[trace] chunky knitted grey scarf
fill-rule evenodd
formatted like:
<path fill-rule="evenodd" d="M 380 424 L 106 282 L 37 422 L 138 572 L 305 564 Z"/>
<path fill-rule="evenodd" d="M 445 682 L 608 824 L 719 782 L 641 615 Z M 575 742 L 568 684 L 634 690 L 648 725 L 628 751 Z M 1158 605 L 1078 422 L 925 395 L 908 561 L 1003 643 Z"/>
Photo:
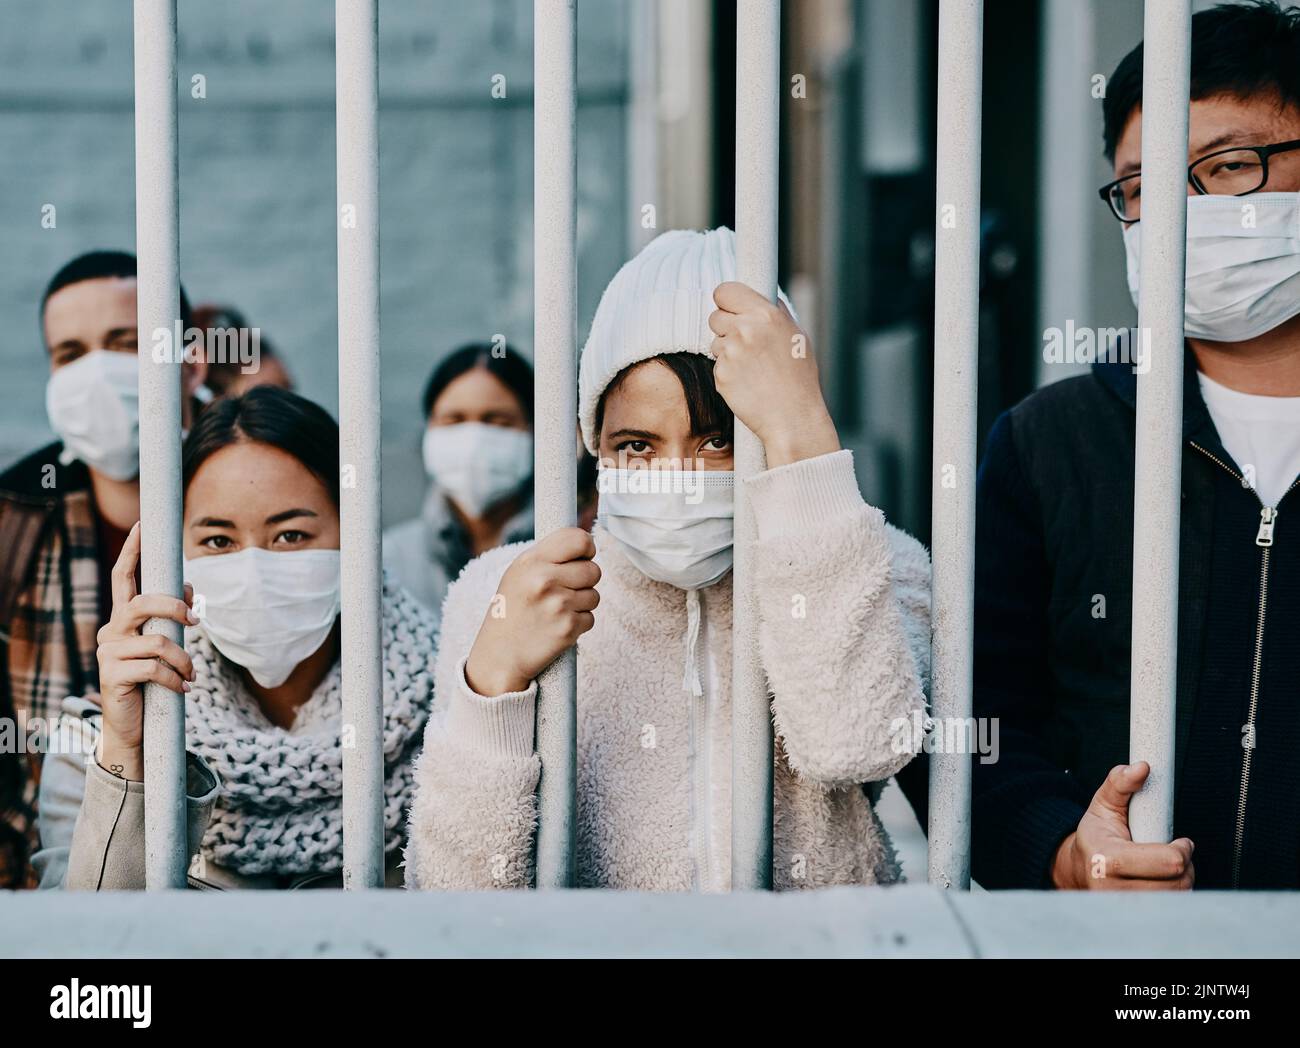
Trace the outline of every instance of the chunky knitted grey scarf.
<path fill-rule="evenodd" d="M 221 791 L 199 850 L 206 861 L 245 875 L 327 873 L 342 868 L 342 746 L 341 667 L 337 661 L 286 731 L 267 720 L 234 666 L 217 653 L 199 627 L 186 630 L 186 649 L 193 659 L 196 679 L 185 699 L 187 748 L 205 760 L 221 778 Z M 385 848 L 388 853 L 402 844 L 412 785 L 412 762 L 419 748 L 432 699 L 437 633 L 433 621 L 405 591 L 385 583 L 382 602 L 384 803 Z"/>

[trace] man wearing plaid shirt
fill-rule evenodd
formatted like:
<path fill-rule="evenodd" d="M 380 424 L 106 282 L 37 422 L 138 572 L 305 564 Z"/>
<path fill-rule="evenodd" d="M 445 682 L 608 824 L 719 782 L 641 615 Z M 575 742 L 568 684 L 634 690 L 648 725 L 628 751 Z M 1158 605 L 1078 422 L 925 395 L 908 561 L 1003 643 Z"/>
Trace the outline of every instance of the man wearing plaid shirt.
<path fill-rule="evenodd" d="M 47 405 L 58 439 L 0 472 L 0 696 L 0 718 L 13 718 L 12 740 L 27 735 L 34 722 L 57 718 L 65 696 L 97 694 L 96 634 L 111 610 L 109 572 L 139 512 L 138 413 L 131 368 L 118 355 L 137 355 L 136 258 L 123 252 L 92 252 L 70 261 L 51 280 L 42 300 L 39 320 L 52 371 Z M 30 886 L 27 858 L 35 842 L 35 801 L 41 758 L 20 745 L 17 752 L 0 752 L 0 888 Z M 183 368 L 182 425 L 188 429 L 207 364 L 199 359 Z M 189 328 L 189 305 L 181 291 L 180 313 L 183 326 Z"/>

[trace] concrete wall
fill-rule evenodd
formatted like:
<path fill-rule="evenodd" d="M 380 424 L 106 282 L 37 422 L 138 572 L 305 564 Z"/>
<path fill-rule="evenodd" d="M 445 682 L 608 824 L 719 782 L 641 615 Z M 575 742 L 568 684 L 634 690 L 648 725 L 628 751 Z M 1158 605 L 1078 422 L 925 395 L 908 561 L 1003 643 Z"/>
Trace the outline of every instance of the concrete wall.
<path fill-rule="evenodd" d="M 500 333 L 531 353 L 532 43 L 530 0 L 383 0 L 380 16 L 384 517 L 389 524 L 416 511 L 423 481 L 418 455 L 420 390 L 437 357 L 460 342 Z M 181 275 L 191 298 L 235 304 L 283 352 L 302 392 L 337 410 L 333 4 L 323 0 L 180 1 Z M 0 397 L 0 464 L 50 438 L 43 405 L 47 370 L 35 317 L 41 288 L 60 264 L 86 249 L 134 246 L 131 0 L 0 0 L 0 363 L 6 379 Z M 579 24 L 579 324 L 585 329 L 603 286 L 626 255 L 625 132 L 627 0 L 585 4 Z M 506 76 L 506 99 L 491 98 L 492 76 Z M 58 226 L 44 230 L 41 208 L 53 203 Z M 193 75 L 206 77 L 206 99 L 191 97 Z"/>

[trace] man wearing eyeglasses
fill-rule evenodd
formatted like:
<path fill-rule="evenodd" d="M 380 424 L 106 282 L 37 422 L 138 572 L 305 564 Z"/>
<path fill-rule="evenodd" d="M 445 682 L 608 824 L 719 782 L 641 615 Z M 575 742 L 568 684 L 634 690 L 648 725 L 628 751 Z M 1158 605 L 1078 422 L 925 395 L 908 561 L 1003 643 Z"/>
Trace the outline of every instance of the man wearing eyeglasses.
<path fill-rule="evenodd" d="M 1128 762 L 1136 369 L 1128 363 L 1097 363 L 1088 375 L 1047 386 L 998 419 L 991 433 L 978 480 L 975 715 L 1000 720 L 1001 760 L 974 766 L 973 876 L 986 887 L 1133 890 L 1300 887 L 1300 493 L 1295 492 L 1300 474 L 1300 10 L 1265 2 L 1220 5 L 1193 18 L 1187 224 L 1186 333 L 1174 841 L 1134 844 L 1127 822 L 1129 800 L 1147 779 L 1148 767 Z M 1105 147 L 1117 179 L 1100 191 L 1126 242 L 1129 286 L 1136 302 L 1142 234 L 1142 50 L 1140 45 L 1123 60 L 1109 82 L 1104 105 Z"/>

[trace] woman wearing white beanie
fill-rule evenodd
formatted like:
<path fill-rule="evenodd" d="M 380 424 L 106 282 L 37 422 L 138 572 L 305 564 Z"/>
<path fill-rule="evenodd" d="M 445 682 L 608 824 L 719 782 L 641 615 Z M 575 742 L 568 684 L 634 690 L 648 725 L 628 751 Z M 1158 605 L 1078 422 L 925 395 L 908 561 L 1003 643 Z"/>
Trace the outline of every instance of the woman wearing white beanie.
<path fill-rule="evenodd" d="M 447 594 L 435 681 L 435 707 L 417 768 L 406 855 L 408 887 L 452 889 L 531 886 L 539 761 L 533 741 L 538 675 L 566 647 L 578 643 L 577 883 L 583 887 L 723 891 L 730 888 L 732 412 L 763 440 L 769 469 L 746 482 L 758 529 L 753 558 L 762 663 L 770 689 L 777 741 L 774 772 L 774 881 L 777 888 L 892 882 L 900 876 L 891 845 L 872 808 L 873 785 L 893 775 L 920 747 L 909 726 L 923 708 L 928 659 L 928 557 L 918 543 L 894 529 L 859 495 L 850 451 L 842 450 L 819 388 L 814 357 L 789 311 L 735 281 L 734 235 L 724 228 L 702 233 L 675 231 L 659 236 L 615 275 L 598 306 L 580 368 L 580 423 L 587 448 L 600 459 L 600 508 L 594 534 L 566 528 L 531 544 L 501 547 L 472 562 Z"/>

